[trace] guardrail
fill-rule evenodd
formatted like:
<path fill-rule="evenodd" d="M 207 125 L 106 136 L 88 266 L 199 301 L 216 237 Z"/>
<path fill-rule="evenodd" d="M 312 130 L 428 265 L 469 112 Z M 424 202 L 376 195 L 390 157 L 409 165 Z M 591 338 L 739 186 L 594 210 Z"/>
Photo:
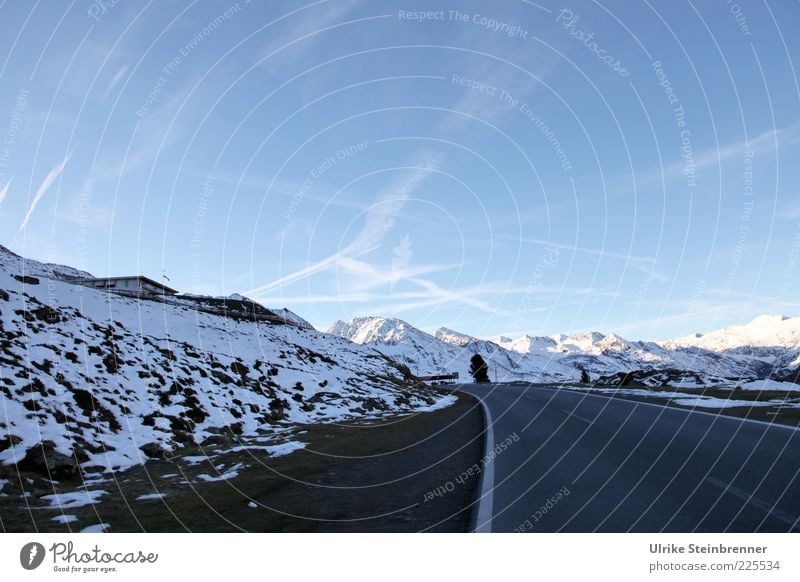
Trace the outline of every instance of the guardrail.
<path fill-rule="evenodd" d="M 459 375 L 458 371 L 453 373 L 443 374 L 423 376 L 418 376 L 418 380 L 425 382 L 438 382 L 455 383 L 459 379 Z"/>

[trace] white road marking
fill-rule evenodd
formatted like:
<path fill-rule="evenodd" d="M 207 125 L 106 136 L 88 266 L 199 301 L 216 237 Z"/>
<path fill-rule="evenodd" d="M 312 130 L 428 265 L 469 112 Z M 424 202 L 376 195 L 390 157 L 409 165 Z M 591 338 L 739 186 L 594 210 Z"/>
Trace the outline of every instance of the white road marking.
<path fill-rule="evenodd" d="M 484 457 L 487 461 L 481 476 L 481 494 L 478 504 L 478 508 L 476 522 L 474 532 L 479 533 L 490 533 L 492 529 L 493 507 L 494 469 L 494 460 L 490 454 L 494 449 L 493 423 L 489 409 L 483 398 L 479 398 L 484 411 L 486 423 Z"/>
<path fill-rule="evenodd" d="M 573 412 L 564 409 L 560 409 L 569 417 L 573 417 L 578 419 L 589 424 L 593 424 L 594 420 L 587 419 Z"/>
<path fill-rule="evenodd" d="M 723 421 L 734 421 L 740 424 L 758 424 L 774 428 L 800 432 L 800 426 L 795 426 L 760 420 L 740 417 L 714 412 L 699 410 L 696 408 L 688 408 L 673 406 L 666 404 L 660 404 L 627 398 L 623 395 L 615 395 L 592 393 L 585 390 L 574 390 L 568 387 L 558 386 L 560 385 L 549 385 L 535 386 L 535 388 L 554 390 L 558 392 L 575 394 L 577 396 L 583 396 L 596 398 L 615 399 L 643 406 L 647 406 L 654 407 L 676 411 L 681 411 L 688 414 L 693 414 L 710 416 Z"/>
<path fill-rule="evenodd" d="M 781 511 L 774 509 L 772 505 L 744 492 L 737 488 L 716 478 L 708 477 L 705 481 L 733 495 L 743 501 L 756 507 L 770 515 L 782 521 L 792 527 L 796 526 L 796 520 Z"/>

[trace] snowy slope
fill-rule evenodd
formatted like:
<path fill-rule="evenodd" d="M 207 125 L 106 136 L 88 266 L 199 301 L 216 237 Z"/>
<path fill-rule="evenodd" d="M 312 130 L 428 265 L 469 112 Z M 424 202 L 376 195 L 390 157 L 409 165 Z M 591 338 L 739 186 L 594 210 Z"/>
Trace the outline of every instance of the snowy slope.
<path fill-rule="evenodd" d="M 104 470 L 124 468 L 144 461 L 143 445 L 148 452 L 170 450 L 183 443 L 199 443 L 215 433 L 268 434 L 277 427 L 423 409 L 443 402 L 428 392 L 408 388 L 397 365 L 373 349 L 304 327 L 261 323 L 202 312 L 186 306 L 123 297 L 32 275 L 73 272 L 25 260 L 26 277 L 21 275 L 21 259 L 0 250 L 0 399 L 0 463 L 18 462 L 41 443 L 59 454 L 76 457 L 85 469 Z"/>
<path fill-rule="evenodd" d="M 475 341 L 475 338 L 449 329 L 445 327 L 441 327 L 434 332 L 434 337 L 452 345 L 463 347 Z"/>
<path fill-rule="evenodd" d="M 311 330 L 315 329 L 311 323 L 292 311 L 286 308 L 268 308 L 288 322 L 305 329 Z"/>
<path fill-rule="evenodd" d="M 0 269 L 10 273 L 14 273 L 20 275 L 29 275 L 34 276 L 66 279 L 73 278 L 93 278 L 92 274 L 68 266 L 49 263 L 43 263 L 22 257 L 11 251 L 0 244 Z"/>

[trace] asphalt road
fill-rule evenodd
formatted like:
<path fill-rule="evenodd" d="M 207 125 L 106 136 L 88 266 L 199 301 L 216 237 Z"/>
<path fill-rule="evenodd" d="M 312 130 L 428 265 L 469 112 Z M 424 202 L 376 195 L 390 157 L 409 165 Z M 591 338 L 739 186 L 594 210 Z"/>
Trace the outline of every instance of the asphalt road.
<path fill-rule="evenodd" d="M 588 532 L 777 532 L 800 531 L 800 430 L 774 425 L 562 389 L 500 384 L 468 384 L 458 388 L 481 399 L 488 415 L 487 449 L 494 449 L 494 458 L 484 466 L 475 531 Z"/>

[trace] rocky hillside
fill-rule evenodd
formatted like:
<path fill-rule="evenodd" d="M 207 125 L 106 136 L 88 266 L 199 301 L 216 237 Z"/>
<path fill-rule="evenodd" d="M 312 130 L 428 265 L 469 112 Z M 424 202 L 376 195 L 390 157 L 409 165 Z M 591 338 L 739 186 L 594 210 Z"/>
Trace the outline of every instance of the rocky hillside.
<path fill-rule="evenodd" d="M 130 467 L 185 443 L 200 443 L 218 433 L 253 435 L 278 434 L 288 426 L 427 409 L 448 404 L 452 399 L 409 387 L 399 366 L 377 351 L 313 329 L 292 313 L 275 310 L 285 322 L 254 321 L 247 305 L 243 315 L 231 307 L 231 299 L 225 302 L 227 316 L 210 309 L 208 301 L 180 297 L 167 302 L 124 297 L 66 283 L 59 278 L 89 275 L 72 269 L 25 260 L 0 248 L 0 391 L 3 407 L 0 416 L 0 464 L 19 463 L 21 468 L 54 473 L 75 471 L 79 463 L 84 471 L 107 471 Z"/>

